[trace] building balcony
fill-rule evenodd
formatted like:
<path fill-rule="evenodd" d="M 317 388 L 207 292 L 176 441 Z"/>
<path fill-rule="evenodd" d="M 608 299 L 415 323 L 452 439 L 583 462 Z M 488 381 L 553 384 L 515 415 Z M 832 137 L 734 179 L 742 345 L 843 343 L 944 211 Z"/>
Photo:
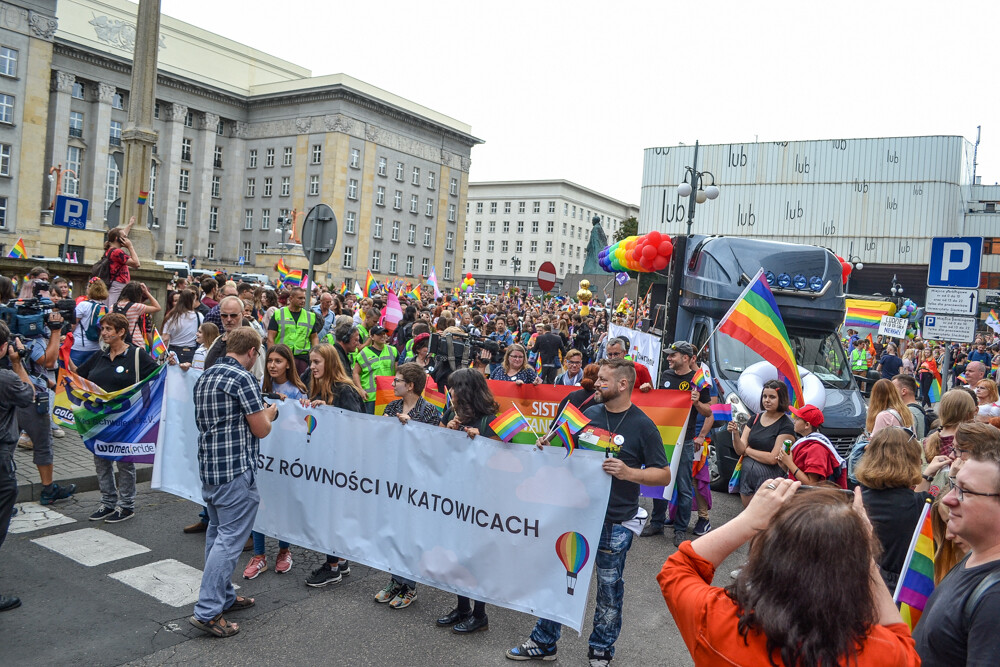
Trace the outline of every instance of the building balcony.
<path fill-rule="evenodd" d="M 83 132 L 82 128 L 77 128 L 69 127 L 69 137 L 83 138 Z"/>
<path fill-rule="evenodd" d="M 110 136 L 109 139 L 109 145 L 114 146 L 121 146 L 122 141 L 121 137 L 115 136 Z"/>

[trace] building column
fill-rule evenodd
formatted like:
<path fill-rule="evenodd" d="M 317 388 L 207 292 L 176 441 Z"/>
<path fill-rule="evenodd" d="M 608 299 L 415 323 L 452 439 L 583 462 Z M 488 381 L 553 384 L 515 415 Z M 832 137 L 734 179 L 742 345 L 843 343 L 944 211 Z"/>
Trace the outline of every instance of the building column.
<path fill-rule="evenodd" d="M 161 160 L 157 175 L 156 191 L 157 191 L 155 216 L 159 219 L 161 238 L 163 243 L 160 247 L 162 259 L 171 260 L 175 258 L 175 242 L 178 236 L 176 217 L 178 199 L 179 173 L 181 166 L 181 147 L 184 130 L 184 123 L 188 109 L 185 105 L 171 104 L 165 108 L 167 118 L 166 129 L 162 136 L 163 140 L 158 146 L 158 154 Z M 188 254 L 189 235 L 181 229 L 181 237 L 185 239 L 185 253 Z M 188 221 L 189 227 L 192 221 L 189 209 Z"/>
<path fill-rule="evenodd" d="M 217 252 L 223 242 L 229 250 L 230 258 L 235 262 L 242 253 L 243 241 L 251 241 L 251 249 L 246 258 L 246 266 L 255 267 L 256 248 L 252 231 L 244 232 L 243 227 L 245 177 L 251 176 L 252 172 L 246 169 L 246 145 L 251 135 L 249 123 L 234 120 L 231 125 L 232 132 L 228 147 L 229 154 L 223 156 L 224 164 L 221 181 L 220 198 L 215 200 L 215 205 L 219 207 L 219 233 L 214 236 L 219 237 L 216 242 Z M 272 223 L 276 225 L 277 209 L 272 209 Z M 259 178 L 259 187 L 263 188 L 263 178 Z M 279 187 L 279 183 L 274 183 L 275 193 Z M 272 199 L 277 199 L 276 193 Z"/>
<path fill-rule="evenodd" d="M 85 175 L 89 174 L 90 178 L 82 182 L 89 182 L 89 186 L 86 190 L 81 186 L 80 195 L 90 200 L 90 223 L 93 228 L 103 229 L 105 217 L 105 188 L 108 171 L 108 158 L 110 146 L 111 103 L 116 90 L 115 86 L 105 83 L 99 83 L 96 92 L 96 101 L 92 108 L 88 147 L 85 158 Z M 126 224 L 128 220 L 120 220 L 119 224 Z"/>
<path fill-rule="evenodd" d="M 49 168 L 65 163 L 67 155 L 70 107 L 72 90 L 75 83 L 75 76 L 71 74 L 57 71 L 53 75 L 50 102 L 51 112 L 48 119 L 48 136 L 50 143 L 46 168 L 46 175 Z M 49 183 L 46 189 L 48 197 L 43 204 L 43 208 L 48 208 L 55 195 L 55 181 Z"/>
<path fill-rule="evenodd" d="M 200 263 L 206 262 L 207 243 L 209 242 L 208 217 L 211 204 L 211 182 L 214 172 L 214 151 L 216 143 L 217 127 L 220 118 L 217 114 L 206 112 L 200 118 L 199 135 L 194 143 L 200 150 L 193 156 L 194 162 L 191 177 L 191 192 L 189 208 L 189 231 L 186 252 L 189 256 L 193 254 L 198 257 Z M 214 263 L 218 261 L 221 255 L 221 245 L 216 242 Z"/>

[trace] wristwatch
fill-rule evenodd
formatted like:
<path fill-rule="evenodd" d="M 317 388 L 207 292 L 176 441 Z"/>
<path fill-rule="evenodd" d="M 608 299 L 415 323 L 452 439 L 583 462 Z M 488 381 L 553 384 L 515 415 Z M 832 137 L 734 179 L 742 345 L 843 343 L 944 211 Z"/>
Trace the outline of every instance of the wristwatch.
<path fill-rule="evenodd" d="M 922 474 L 922 478 L 928 482 L 932 482 L 934 480 L 934 476 L 932 475 Z"/>

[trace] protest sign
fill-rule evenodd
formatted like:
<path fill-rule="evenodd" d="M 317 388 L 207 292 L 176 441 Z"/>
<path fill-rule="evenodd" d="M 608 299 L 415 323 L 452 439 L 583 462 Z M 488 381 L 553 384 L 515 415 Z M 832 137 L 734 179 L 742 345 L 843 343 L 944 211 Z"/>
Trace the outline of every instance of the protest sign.
<path fill-rule="evenodd" d="M 661 354 L 661 343 L 659 337 L 633 329 L 610 323 L 608 330 L 609 338 L 614 337 L 623 338 L 629 340 L 629 347 L 628 356 L 634 360 L 643 364 L 648 368 L 655 388 L 659 383 L 659 370 Z"/>

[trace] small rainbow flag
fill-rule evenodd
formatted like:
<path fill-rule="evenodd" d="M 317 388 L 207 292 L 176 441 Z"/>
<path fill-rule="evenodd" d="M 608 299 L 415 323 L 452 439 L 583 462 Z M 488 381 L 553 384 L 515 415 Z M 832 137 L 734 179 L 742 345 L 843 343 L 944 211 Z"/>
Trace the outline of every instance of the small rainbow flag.
<path fill-rule="evenodd" d="M 942 392 L 941 381 L 939 377 L 935 377 L 932 382 L 929 392 L 929 397 L 932 403 L 937 403 L 941 400 Z"/>
<path fill-rule="evenodd" d="M 23 240 L 23 238 L 19 238 L 12 248 L 7 256 L 9 258 L 21 259 L 27 257 L 27 252 Z"/>
<path fill-rule="evenodd" d="M 711 409 L 713 417 L 716 422 L 727 422 L 732 421 L 733 413 L 731 404 L 727 403 L 722 403 L 720 404 L 715 404 L 711 405 Z"/>
<path fill-rule="evenodd" d="M 406 296 L 417 300 L 421 300 L 420 288 L 419 284 L 413 288 L 413 289 L 406 293 Z"/>
<path fill-rule="evenodd" d="M 692 378 L 692 382 L 699 391 L 709 387 L 710 383 L 708 375 L 705 373 L 703 369 L 699 368 Z"/>
<path fill-rule="evenodd" d="M 365 295 L 370 297 L 376 295 L 379 289 L 379 284 L 374 278 L 370 270 L 368 270 L 367 273 L 365 287 L 364 291 Z"/>
<path fill-rule="evenodd" d="M 732 494 L 738 491 L 740 484 L 743 456 L 741 456 L 739 460 L 738 460 L 728 484 L 728 492 Z"/>
<path fill-rule="evenodd" d="M 912 632 L 919 620 L 929 598 L 934 589 L 934 543 L 931 517 L 929 513 L 932 501 L 928 500 L 924 506 L 911 541 L 910 545 L 893 598 L 900 606 L 900 613 Z"/>
<path fill-rule="evenodd" d="M 529 426 L 529 424 L 517 409 L 516 407 L 512 407 L 491 422 L 490 426 L 504 442 L 509 442 L 515 435 Z"/>
<path fill-rule="evenodd" d="M 148 191 L 140 191 L 137 199 L 137 203 L 139 206 L 143 206 L 146 204 L 148 196 Z"/>
<path fill-rule="evenodd" d="M 966 376 L 964 373 L 957 375 L 957 380 L 963 385 L 968 383 Z"/>
<path fill-rule="evenodd" d="M 438 410 L 443 413 L 445 411 L 447 403 L 447 398 L 445 394 L 430 386 L 432 384 L 429 380 L 423 392 L 423 398 Z"/>
<path fill-rule="evenodd" d="M 568 401 L 562 412 L 557 419 L 556 425 L 567 424 L 571 433 L 575 434 L 585 427 L 591 421 L 583 413 L 580 409 Z"/>
<path fill-rule="evenodd" d="M 164 357 L 167 353 L 167 349 L 157 329 L 154 326 L 151 341 L 151 355 L 158 360 Z"/>
<path fill-rule="evenodd" d="M 572 431 L 568 422 L 562 421 L 556 429 L 554 433 L 554 437 L 559 439 L 563 444 L 566 450 L 565 458 L 571 455 L 576 450 L 576 442 Z"/>
<path fill-rule="evenodd" d="M 345 281 L 342 281 L 339 292 L 342 296 L 346 296 L 348 292 L 348 288 Z"/>
<path fill-rule="evenodd" d="M 288 284 L 301 285 L 302 281 L 302 270 L 290 270 L 285 264 L 282 257 L 280 258 L 277 264 L 277 269 L 279 276 L 279 282 L 282 284 Z"/>

